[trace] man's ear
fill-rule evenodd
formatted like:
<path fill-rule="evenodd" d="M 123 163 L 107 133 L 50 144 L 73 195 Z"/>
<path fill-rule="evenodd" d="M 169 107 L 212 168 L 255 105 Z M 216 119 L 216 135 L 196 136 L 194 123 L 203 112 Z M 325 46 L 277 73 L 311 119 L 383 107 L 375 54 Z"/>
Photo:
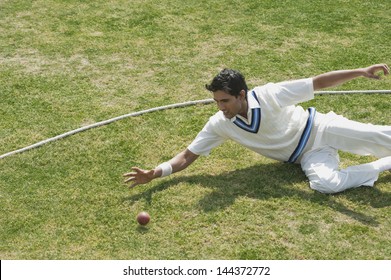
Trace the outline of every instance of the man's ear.
<path fill-rule="evenodd" d="M 239 95 L 241 99 L 241 100 L 245 100 L 246 98 L 246 91 L 245 90 L 241 90 L 239 94 Z"/>

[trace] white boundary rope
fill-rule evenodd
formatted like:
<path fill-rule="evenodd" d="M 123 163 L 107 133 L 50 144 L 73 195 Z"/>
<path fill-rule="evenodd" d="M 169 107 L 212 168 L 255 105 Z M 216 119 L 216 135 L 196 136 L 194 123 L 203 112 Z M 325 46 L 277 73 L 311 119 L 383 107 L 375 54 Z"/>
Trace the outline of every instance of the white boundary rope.
<path fill-rule="evenodd" d="M 29 146 L 1 155 L 0 159 L 19 153 L 35 148 L 39 147 L 43 145 L 81 132 L 94 128 L 109 124 L 116 121 L 124 119 L 124 118 L 133 117 L 157 111 L 183 107 L 199 104 L 206 104 L 210 103 L 214 101 L 213 99 L 206 99 L 204 100 L 189 101 L 187 102 L 174 104 L 163 106 L 153 108 L 132 113 L 127 114 L 96 123 L 89 125 L 73 130 L 67 132 L 45 140 L 41 141 Z"/>
<path fill-rule="evenodd" d="M 316 91 L 315 94 L 318 95 L 325 95 L 342 94 L 390 94 L 391 92 L 391 90 L 350 90 L 348 91 Z"/>
<path fill-rule="evenodd" d="M 124 118 L 133 117 L 157 111 L 165 110 L 169 109 L 185 107 L 200 104 L 209 104 L 215 101 L 212 99 L 205 99 L 201 100 L 191 101 L 186 102 L 157 107 L 149 109 L 127 114 L 99 122 L 76 129 L 36 143 L 32 145 L 19 149 L 6 153 L 0 156 L 0 159 L 35 148 L 42 146 L 45 144 L 85 131 L 94 128 L 109 124 L 116 121 L 124 119 Z M 351 91 L 318 91 L 314 93 L 317 95 L 321 95 L 344 94 L 357 94 L 355 93 L 364 94 L 390 94 L 391 90 L 353 90 Z"/>

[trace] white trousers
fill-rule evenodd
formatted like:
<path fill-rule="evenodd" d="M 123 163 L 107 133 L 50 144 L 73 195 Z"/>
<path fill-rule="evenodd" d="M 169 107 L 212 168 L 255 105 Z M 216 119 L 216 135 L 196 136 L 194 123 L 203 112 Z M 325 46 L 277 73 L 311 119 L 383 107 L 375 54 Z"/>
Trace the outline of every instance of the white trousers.
<path fill-rule="evenodd" d="M 322 121 L 316 125 L 314 133 L 317 133 L 313 147 L 302 156 L 300 162 L 302 168 L 309 180 L 311 188 L 323 193 L 335 193 L 343 191 L 347 189 L 362 186 L 373 186 L 378 178 L 380 172 L 391 169 L 391 126 L 380 126 L 369 124 L 365 124 L 349 120 L 341 116 L 331 113 L 327 115 L 322 115 Z M 360 155 L 372 155 L 378 158 L 378 160 L 365 164 L 350 167 L 343 169 L 339 168 L 340 161 L 339 160 L 338 150 Z"/>

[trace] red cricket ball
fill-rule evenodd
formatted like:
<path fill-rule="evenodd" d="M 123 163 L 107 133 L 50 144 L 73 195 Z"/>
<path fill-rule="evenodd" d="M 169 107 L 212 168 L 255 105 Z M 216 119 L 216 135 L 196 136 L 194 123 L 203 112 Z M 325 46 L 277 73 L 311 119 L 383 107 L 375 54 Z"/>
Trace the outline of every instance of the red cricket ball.
<path fill-rule="evenodd" d="M 140 212 L 137 216 L 137 222 L 141 225 L 145 225 L 149 223 L 150 219 L 150 215 L 146 212 Z"/>

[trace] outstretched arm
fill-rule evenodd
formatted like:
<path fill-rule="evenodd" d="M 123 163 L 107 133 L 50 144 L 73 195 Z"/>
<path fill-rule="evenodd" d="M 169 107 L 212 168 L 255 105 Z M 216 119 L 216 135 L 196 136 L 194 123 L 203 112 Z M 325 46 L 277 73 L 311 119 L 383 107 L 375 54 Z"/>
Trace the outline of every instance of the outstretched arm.
<path fill-rule="evenodd" d="M 130 188 L 134 187 L 138 185 L 148 183 L 154 179 L 158 178 L 162 176 L 163 172 L 162 168 L 159 166 L 150 170 L 144 170 L 137 167 L 132 167 L 133 172 L 125 173 L 123 176 L 128 179 L 125 179 L 125 183 L 131 183 Z M 186 168 L 198 158 L 199 156 L 193 153 L 190 150 L 186 149 L 174 157 L 170 161 L 166 162 L 171 165 L 172 173 L 180 171 Z"/>
<path fill-rule="evenodd" d="M 325 88 L 336 86 L 348 81 L 354 79 L 358 77 L 365 77 L 375 79 L 380 79 L 380 76 L 375 73 L 382 71 L 386 75 L 390 74 L 390 69 L 387 64 L 377 64 L 365 68 L 361 68 L 350 70 L 344 70 L 334 71 L 318 75 L 313 78 L 314 91 L 319 90 Z"/>

